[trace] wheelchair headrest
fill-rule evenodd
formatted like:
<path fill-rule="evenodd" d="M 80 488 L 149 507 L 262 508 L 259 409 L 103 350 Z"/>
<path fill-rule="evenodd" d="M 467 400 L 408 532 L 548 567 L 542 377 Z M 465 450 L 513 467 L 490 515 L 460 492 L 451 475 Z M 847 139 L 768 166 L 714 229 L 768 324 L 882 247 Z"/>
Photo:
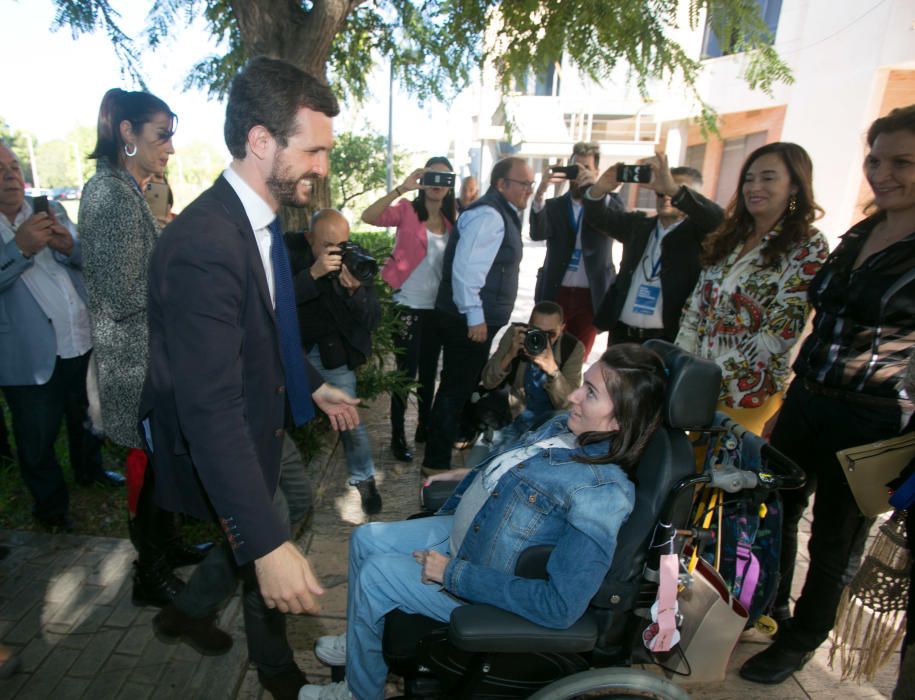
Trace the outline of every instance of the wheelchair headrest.
<path fill-rule="evenodd" d="M 721 389 L 721 369 L 716 363 L 693 355 L 666 341 L 658 339 L 650 339 L 642 345 L 660 355 L 668 371 L 668 383 L 664 411 L 664 423 L 673 429 L 696 429 L 710 426 L 714 420 L 716 407 Z"/>

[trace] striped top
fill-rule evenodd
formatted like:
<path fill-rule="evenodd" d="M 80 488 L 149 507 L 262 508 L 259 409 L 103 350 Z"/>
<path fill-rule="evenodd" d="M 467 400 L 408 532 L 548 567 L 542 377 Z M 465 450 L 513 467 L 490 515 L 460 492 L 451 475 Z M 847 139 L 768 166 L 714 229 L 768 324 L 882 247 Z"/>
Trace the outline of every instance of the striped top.
<path fill-rule="evenodd" d="M 799 377 L 828 387 L 897 401 L 902 409 L 911 409 L 911 402 L 903 384 L 906 368 L 915 343 L 915 232 L 868 258 L 857 269 L 853 269 L 855 261 L 876 225 L 883 220 L 883 214 L 879 214 L 859 222 L 850 229 L 810 285 L 809 298 L 815 310 L 812 333 L 804 343 L 793 367 Z"/>

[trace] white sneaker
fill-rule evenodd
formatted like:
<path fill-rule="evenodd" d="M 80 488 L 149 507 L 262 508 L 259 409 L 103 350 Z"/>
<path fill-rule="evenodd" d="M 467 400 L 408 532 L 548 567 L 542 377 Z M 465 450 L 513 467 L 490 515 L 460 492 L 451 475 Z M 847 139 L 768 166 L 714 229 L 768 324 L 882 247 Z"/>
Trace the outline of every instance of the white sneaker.
<path fill-rule="evenodd" d="M 326 685 L 306 685 L 301 688 L 298 695 L 298 700 L 354 700 L 354 697 L 349 690 L 345 681 L 343 682 L 333 683 Z"/>
<path fill-rule="evenodd" d="M 324 664 L 328 666 L 345 666 L 346 662 L 346 633 L 334 636 L 322 636 L 316 641 L 314 651 L 317 658 Z"/>

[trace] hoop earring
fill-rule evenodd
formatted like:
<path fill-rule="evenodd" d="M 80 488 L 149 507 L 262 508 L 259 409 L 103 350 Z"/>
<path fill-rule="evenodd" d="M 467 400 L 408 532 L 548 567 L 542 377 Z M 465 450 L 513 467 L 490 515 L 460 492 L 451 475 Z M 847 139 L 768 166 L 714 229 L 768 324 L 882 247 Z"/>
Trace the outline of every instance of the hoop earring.
<path fill-rule="evenodd" d="M 796 195 L 792 194 L 789 199 L 788 206 L 788 211 L 789 215 L 793 215 L 797 209 L 797 200 Z"/>
<path fill-rule="evenodd" d="M 125 143 L 123 148 L 124 152 L 127 157 L 134 157 L 137 152 L 137 144 L 129 144 Z M 133 151 L 128 150 L 128 146 L 133 145 Z"/>

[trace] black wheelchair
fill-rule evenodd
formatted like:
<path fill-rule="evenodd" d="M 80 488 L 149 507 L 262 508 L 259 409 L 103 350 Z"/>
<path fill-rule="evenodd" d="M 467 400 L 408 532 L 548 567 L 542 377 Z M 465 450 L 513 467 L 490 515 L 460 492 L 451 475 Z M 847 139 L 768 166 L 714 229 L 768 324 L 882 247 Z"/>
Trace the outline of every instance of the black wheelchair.
<path fill-rule="evenodd" d="M 695 357 L 664 341 L 653 340 L 644 344 L 661 355 L 669 374 L 663 422 L 650 441 L 637 469 L 636 501 L 633 512 L 621 528 L 612 565 L 583 617 L 567 629 L 547 629 L 516 615 L 488 605 L 468 604 L 454 610 L 448 623 L 396 610 L 386 615 L 383 646 L 384 658 L 391 672 L 403 678 L 405 698 L 533 698 L 545 700 L 580 697 L 629 697 L 680 700 L 689 696 L 683 690 L 656 673 L 629 668 L 632 664 L 657 662 L 642 644 L 641 633 L 650 622 L 650 609 L 656 598 L 660 542 L 685 533 L 697 484 L 708 483 L 731 492 L 746 488 L 797 486 L 797 472 L 783 478 L 767 473 L 763 484 L 757 475 L 732 468 L 696 473 L 694 448 L 686 432 L 714 433 L 713 421 L 721 384 L 721 371 L 715 363 Z M 539 546 L 525 551 L 519 560 L 515 574 L 530 578 L 544 578 L 551 547 Z M 334 680 L 342 680 L 342 669 L 335 669 Z"/>

